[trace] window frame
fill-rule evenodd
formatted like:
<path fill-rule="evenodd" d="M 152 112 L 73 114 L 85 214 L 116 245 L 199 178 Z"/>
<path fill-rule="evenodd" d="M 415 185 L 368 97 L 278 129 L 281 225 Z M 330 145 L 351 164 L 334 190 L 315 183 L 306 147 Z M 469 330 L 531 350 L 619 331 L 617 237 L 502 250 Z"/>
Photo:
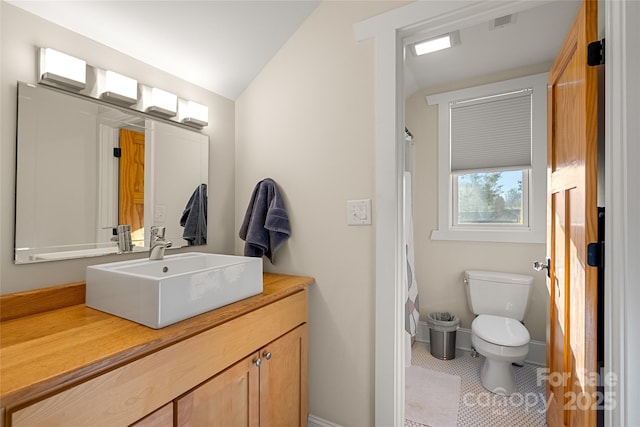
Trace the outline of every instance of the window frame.
<path fill-rule="evenodd" d="M 438 105 L 438 228 L 432 231 L 431 240 L 452 240 L 527 243 L 546 243 L 546 203 L 547 191 L 546 187 L 547 105 L 547 72 L 534 75 L 442 93 L 426 96 L 427 105 Z M 454 225 L 454 186 L 455 174 L 469 171 L 451 172 L 450 115 L 450 106 L 451 102 L 467 99 L 483 97 L 526 88 L 532 88 L 532 151 L 531 168 L 528 175 L 529 185 L 526 198 L 527 196 L 529 225 L 515 227 L 511 224 L 474 224 Z"/>

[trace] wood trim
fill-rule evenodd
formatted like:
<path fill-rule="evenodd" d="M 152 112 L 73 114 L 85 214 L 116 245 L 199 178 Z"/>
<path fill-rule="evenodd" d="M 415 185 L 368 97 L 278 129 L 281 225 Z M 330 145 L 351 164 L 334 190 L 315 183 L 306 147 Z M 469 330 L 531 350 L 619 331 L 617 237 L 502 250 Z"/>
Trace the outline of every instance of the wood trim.
<path fill-rule="evenodd" d="M 307 320 L 307 291 L 297 293 L 157 352 L 19 410 L 11 414 L 12 426 L 90 425 L 95 427 L 118 425 L 127 425 L 140 419 L 155 409 L 176 398 L 244 357 Z"/>
<path fill-rule="evenodd" d="M 39 289 L 4 295 L 0 295 L 0 321 L 5 321 L 31 315 L 85 303 L 85 282 L 78 282 L 69 284 L 55 286 Z"/>

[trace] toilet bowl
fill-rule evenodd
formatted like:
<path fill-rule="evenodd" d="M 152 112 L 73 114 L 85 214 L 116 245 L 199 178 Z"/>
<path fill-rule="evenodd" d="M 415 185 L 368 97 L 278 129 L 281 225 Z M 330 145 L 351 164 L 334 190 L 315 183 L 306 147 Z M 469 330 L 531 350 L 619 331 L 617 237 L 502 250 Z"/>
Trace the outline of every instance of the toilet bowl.
<path fill-rule="evenodd" d="M 512 318 L 490 315 L 479 315 L 472 323 L 472 344 L 478 353 L 485 357 L 480 373 L 482 385 L 491 392 L 502 395 L 511 395 L 517 391 L 515 375 L 512 363 L 523 363 L 528 353 L 530 336 L 528 330 L 519 322 Z"/>
<path fill-rule="evenodd" d="M 510 395 L 517 391 L 515 376 L 512 364 L 524 362 L 529 350 L 530 333 L 522 323 L 528 304 L 533 280 L 531 276 L 507 273 L 471 270 L 465 272 L 464 281 L 470 309 L 476 316 L 471 325 L 472 332 L 471 339 L 474 349 L 485 358 L 480 375 L 481 382 L 486 389 L 496 394 Z"/>

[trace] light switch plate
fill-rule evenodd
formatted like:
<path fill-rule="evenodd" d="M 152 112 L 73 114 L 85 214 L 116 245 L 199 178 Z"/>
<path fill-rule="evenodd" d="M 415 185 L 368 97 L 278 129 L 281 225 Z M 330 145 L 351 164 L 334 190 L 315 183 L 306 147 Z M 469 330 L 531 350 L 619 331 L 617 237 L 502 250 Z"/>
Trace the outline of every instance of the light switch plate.
<path fill-rule="evenodd" d="M 347 225 L 371 225 L 371 199 L 361 199 L 359 200 L 347 200 Z"/>
<path fill-rule="evenodd" d="M 166 220 L 166 206 L 164 205 L 155 205 L 154 212 L 154 221 L 157 222 L 165 222 Z"/>

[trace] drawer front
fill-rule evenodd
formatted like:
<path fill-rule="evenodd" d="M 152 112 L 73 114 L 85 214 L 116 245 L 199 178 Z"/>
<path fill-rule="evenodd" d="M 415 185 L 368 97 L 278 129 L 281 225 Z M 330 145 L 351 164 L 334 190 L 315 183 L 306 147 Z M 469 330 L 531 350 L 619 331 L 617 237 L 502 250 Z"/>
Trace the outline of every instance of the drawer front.
<path fill-rule="evenodd" d="M 15 427 L 90 425 L 94 427 L 128 425 L 140 419 L 273 340 L 307 321 L 307 291 L 304 290 L 225 323 L 207 331 L 40 401 L 11 413 L 11 424 Z"/>

